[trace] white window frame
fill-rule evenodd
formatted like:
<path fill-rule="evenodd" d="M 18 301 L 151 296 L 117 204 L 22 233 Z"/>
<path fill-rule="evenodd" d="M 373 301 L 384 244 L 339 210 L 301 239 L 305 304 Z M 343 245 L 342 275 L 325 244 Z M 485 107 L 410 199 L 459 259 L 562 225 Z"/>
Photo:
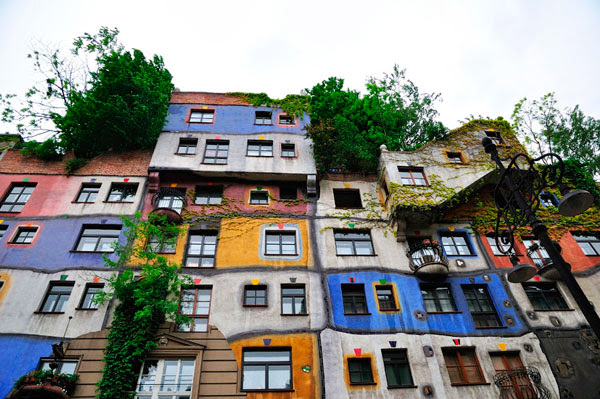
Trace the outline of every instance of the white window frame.
<path fill-rule="evenodd" d="M 195 370 L 195 360 L 189 359 L 146 359 L 142 365 L 139 375 L 136 387 L 136 399 L 184 399 L 187 395 L 187 399 L 191 399 L 192 395 Z M 194 371 L 191 376 L 191 383 L 189 391 L 160 391 L 164 374 L 164 367 L 166 361 L 177 361 L 177 373 L 175 376 L 175 381 L 179 380 L 182 361 L 192 361 L 194 364 Z M 140 391 L 144 368 L 144 365 L 149 361 L 157 361 L 157 368 L 153 383 L 148 391 Z"/>

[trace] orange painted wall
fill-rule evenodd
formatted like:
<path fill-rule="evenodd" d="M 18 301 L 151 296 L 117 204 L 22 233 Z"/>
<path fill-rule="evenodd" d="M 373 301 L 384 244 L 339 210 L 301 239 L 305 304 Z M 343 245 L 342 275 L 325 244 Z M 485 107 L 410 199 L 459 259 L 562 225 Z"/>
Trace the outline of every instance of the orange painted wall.
<path fill-rule="evenodd" d="M 9 274 L 4 273 L 0 273 L 0 281 L 1 281 L 5 282 L 0 290 L 0 304 L 2 300 L 2 299 L 6 294 L 8 291 L 10 287 L 11 277 Z"/>
<path fill-rule="evenodd" d="M 230 344 L 236 358 L 240 371 L 242 368 L 242 352 L 244 348 L 256 347 L 263 348 L 273 348 L 282 347 L 291 348 L 292 360 L 292 368 L 293 392 L 248 392 L 248 399 L 301 399 L 316 398 L 321 396 L 320 375 L 316 334 L 305 334 L 275 335 L 267 335 L 236 341 Z M 302 366 L 310 366 L 311 370 L 308 374 L 302 370 Z M 263 339 L 271 339 L 270 345 L 265 345 Z"/>
<path fill-rule="evenodd" d="M 380 381 L 375 362 L 373 354 L 369 353 L 361 353 L 361 356 L 357 356 L 354 354 L 345 354 L 343 362 L 344 378 L 348 391 L 365 391 L 378 390 L 379 388 Z M 374 383 L 370 384 L 350 384 L 350 378 L 348 368 L 348 358 L 360 358 L 364 359 L 366 358 L 370 359 L 371 363 L 371 367 L 373 378 Z"/>

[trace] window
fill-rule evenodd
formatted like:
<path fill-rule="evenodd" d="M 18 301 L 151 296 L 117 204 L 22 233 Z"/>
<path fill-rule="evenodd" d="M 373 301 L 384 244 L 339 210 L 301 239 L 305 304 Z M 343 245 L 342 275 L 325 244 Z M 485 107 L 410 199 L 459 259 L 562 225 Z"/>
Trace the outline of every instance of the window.
<path fill-rule="evenodd" d="M 247 156 L 265 157 L 269 157 L 273 156 L 273 142 L 264 140 L 249 140 L 247 150 Z"/>
<path fill-rule="evenodd" d="M 487 234 L 486 237 L 488 243 L 491 249 L 493 254 L 496 256 L 508 256 L 508 255 L 501 252 L 501 249 L 506 249 L 502 243 L 500 238 L 497 240 L 500 241 L 500 248 L 498 247 L 494 234 Z"/>
<path fill-rule="evenodd" d="M 287 201 L 293 201 L 297 199 L 298 198 L 297 193 L 297 187 L 295 186 L 280 186 L 279 189 L 279 193 L 280 200 Z"/>
<path fill-rule="evenodd" d="M 227 164 L 229 141 L 227 140 L 213 140 L 207 142 L 204 155 L 203 163 L 208 164 Z"/>
<path fill-rule="evenodd" d="M 148 240 L 146 248 L 147 251 L 157 253 L 171 254 L 176 253 L 177 237 L 164 237 L 161 242 L 158 237 L 153 235 Z"/>
<path fill-rule="evenodd" d="M 502 396 L 508 398 L 522 399 L 535 398 L 539 397 L 536 391 L 533 387 L 527 374 L 522 372 L 524 367 L 519 356 L 518 352 L 504 352 L 502 353 L 490 353 L 490 357 L 496 372 L 501 375 L 511 377 L 502 379 L 503 384 L 501 388 Z"/>
<path fill-rule="evenodd" d="M 557 201 L 555 196 L 554 195 L 547 192 L 542 192 L 540 195 L 540 203 L 545 207 L 557 207 L 558 205 L 558 201 Z"/>
<path fill-rule="evenodd" d="M 555 283 L 522 283 L 523 287 L 526 294 L 533 306 L 534 310 L 567 310 L 569 308 L 560 293 Z"/>
<path fill-rule="evenodd" d="M 363 208 L 360 194 L 360 190 L 356 189 L 334 189 L 333 191 L 335 206 L 337 208 L 341 208 L 348 209 L 346 208 L 354 209 L 358 209 Z"/>
<path fill-rule="evenodd" d="M 485 133 L 488 138 L 490 138 L 495 145 L 502 145 L 504 144 L 504 140 L 502 138 L 499 132 L 493 131 L 486 131 Z"/>
<path fill-rule="evenodd" d="M 132 184 L 112 183 L 111 187 L 107 202 L 133 202 L 137 191 L 138 183 Z"/>
<path fill-rule="evenodd" d="M 543 267 L 553 262 L 551 260 L 546 250 L 542 247 L 540 245 L 538 240 L 530 239 L 523 239 L 523 243 L 528 250 L 528 254 L 536 266 Z"/>
<path fill-rule="evenodd" d="M 215 267 L 215 260 L 217 241 L 217 231 L 192 231 L 190 234 L 188 248 L 185 263 L 185 267 Z"/>
<path fill-rule="evenodd" d="M 179 144 L 177 152 L 177 154 L 184 155 L 192 155 L 196 153 L 196 151 L 198 140 L 197 138 L 180 138 L 179 140 Z"/>
<path fill-rule="evenodd" d="M 30 244 L 32 243 L 38 229 L 37 227 L 19 227 L 11 243 L 12 244 Z"/>
<path fill-rule="evenodd" d="M 75 251 L 90 252 L 114 252 L 113 244 L 117 242 L 120 234 L 121 229 L 121 225 L 84 225 L 78 242 Z"/>
<path fill-rule="evenodd" d="M 187 316 L 192 320 L 188 323 L 177 326 L 179 331 L 200 332 L 208 332 L 208 319 L 211 299 L 212 287 L 195 287 L 195 288 L 182 289 L 181 297 L 180 314 Z"/>
<path fill-rule="evenodd" d="M 447 152 L 446 154 L 448 159 L 451 164 L 462 164 L 464 163 L 460 152 Z"/>
<path fill-rule="evenodd" d="M 414 386 L 406 349 L 383 349 L 382 354 L 388 388 L 393 387 L 410 387 Z"/>
<path fill-rule="evenodd" d="M 221 204 L 223 195 L 223 186 L 197 186 L 196 189 L 195 205 L 208 205 Z"/>
<path fill-rule="evenodd" d="M 281 157 L 285 157 L 292 158 L 296 156 L 295 145 L 296 144 L 281 144 Z"/>
<path fill-rule="evenodd" d="M 192 110 L 190 114 L 189 121 L 187 122 L 192 123 L 197 123 L 212 124 L 214 121 L 215 110 Z"/>
<path fill-rule="evenodd" d="M 415 185 L 420 186 L 428 184 L 424 174 L 423 168 L 418 168 L 400 167 L 399 165 L 398 169 L 400 173 L 401 181 L 402 185 Z"/>
<path fill-rule="evenodd" d="M 267 286 L 263 285 L 246 285 L 244 291 L 244 301 L 243 305 L 246 306 L 267 307 Z"/>
<path fill-rule="evenodd" d="M 341 287 L 343 300 L 344 314 L 368 314 L 367 306 L 364 288 L 364 284 L 342 284 Z"/>
<path fill-rule="evenodd" d="M 101 186 L 101 184 L 83 183 L 80 191 L 77 197 L 75 202 L 80 203 L 91 203 L 95 202 Z"/>
<path fill-rule="evenodd" d="M 102 292 L 104 285 L 102 284 L 87 284 L 80 304 L 78 309 L 98 309 L 98 304 L 94 300 L 99 293 Z"/>
<path fill-rule="evenodd" d="M 441 239 L 444 250 L 447 256 L 474 255 L 474 254 L 468 242 L 467 233 L 449 233 L 445 232 L 440 234 Z"/>
<path fill-rule="evenodd" d="M 348 368 L 350 384 L 374 384 L 374 381 L 371 366 L 371 358 L 348 358 Z"/>
<path fill-rule="evenodd" d="M 294 117 L 289 115 L 284 115 L 280 114 L 279 117 L 279 124 L 282 125 L 294 125 L 295 123 Z"/>
<path fill-rule="evenodd" d="M 272 113 L 269 111 L 256 111 L 255 114 L 255 122 L 253 122 L 257 125 L 272 125 Z"/>
<path fill-rule="evenodd" d="M 474 348 L 442 348 L 443 353 L 452 386 L 453 385 L 484 384 L 485 380 L 480 367 Z"/>
<path fill-rule="evenodd" d="M 380 311 L 398 310 L 394 293 L 394 289 L 392 285 L 379 285 L 375 287 Z"/>
<path fill-rule="evenodd" d="M 184 205 L 185 197 L 186 190 L 177 188 L 163 188 L 159 194 L 157 205 L 156 203 L 157 208 L 166 208 L 181 213 L 182 209 Z"/>
<path fill-rule="evenodd" d="M 1 292 L 4 287 L 5 283 L 5 282 L 4 280 L 0 280 L 0 290 Z"/>
<path fill-rule="evenodd" d="M 78 361 L 76 360 L 68 360 L 46 359 L 40 359 L 40 364 L 38 369 L 43 371 L 46 370 L 51 370 L 50 364 L 54 363 L 59 365 L 54 371 L 55 373 L 68 374 L 74 374 L 77 367 Z"/>
<path fill-rule="evenodd" d="M 585 255 L 590 256 L 600 256 L 600 239 L 598 236 L 584 233 L 572 233 L 574 238 Z"/>
<path fill-rule="evenodd" d="M 282 308 L 281 313 L 287 315 L 303 315 L 307 314 L 305 288 L 305 287 L 302 283 L 302 285 L 281 285 L 281 304 Z"/>
<path fill-rule="evenodd" d="M 0 238 L 2 238 L 7 230 L 8 228 L 8 226 L 4 225 L 0 225 Z"/>
<path fill-rule="evenodd" d="M 265 255 L 297 255 L 296 234 L 295 232 L 287 231 L 266 231 L 266 240 Z"/>
<path fill-rule="evenodd" d="M 53 313 L 59 313 L 64 312 L 74 284 L 73 282 L 51 282 L 47 293 L 45 297 L 41 307 L 40 312 Z"/>
<path fill-rule="evenodd" d="M 12 183 L 10 190 L 3 200 L 2 204 L 0 206 L 0 212 L 9 212 L 16 213 L 21 212 L 23 208 L 29 199 L 34 190 L 36 183 Z"/>
<path fill-rule="evenodd" d="M 427 312 L 433 313 L 442 312 L 453 312 L 457 311 L 451 291 L 450 286 L 446 284 L 421 284 L 420 287 L 425 306 Z"/>
<path fill-rule="evenodd" d="M 171 359 L 165 360 L 145 360 L 138 381 L 136 399 L 190 399 L 193 382 L 194 372 L 194 360 Z"/>
<path fill-rule="evenodd" d="M 374 252 L 371 237 L 369 231 L 353 230 L 334 230 L 334 235 L 337 255 L 348 255 L 365 256 L 374 255 Z"/>
<path fill-rule="evenodd" d="M 469 309 L 473 318 L 476 328 L 491 328 L 500 327 L 501 325 L 500 321 L 486 286 L 484 285 L 462 285 L 462 289 Z"/>
<path fill-rule="evenodd" d="M 269 200 L 268 193 L 267 191 L 251 191 L 249 197 L 249 204 L 252 205 L 267 205 L 269 204 Z"/>
<path fill-rule="evenodd" d="M 292 390 L 292 371 L 291 350 L 280 348 L 267 350 L 263 349 L 246 348 L 243 350 L 242 369 L 242 390 L 247 391 L 262 390 L 266 391 L 271 390 Z"/>

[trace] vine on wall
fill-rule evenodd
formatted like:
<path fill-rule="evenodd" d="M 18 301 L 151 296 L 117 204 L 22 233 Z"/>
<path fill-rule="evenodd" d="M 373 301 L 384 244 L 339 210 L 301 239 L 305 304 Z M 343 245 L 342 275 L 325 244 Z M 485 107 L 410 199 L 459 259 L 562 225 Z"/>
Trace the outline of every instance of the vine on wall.
<path fill-rule="evenodd" d="M 254 106 L 264 106 L 281 108 L 286 113 L 289 115 L 293 115 L 302 119 L 305 113 L 310 114 L 309 99 L 308 95 L 302 95 L 290 94 L 282 99 L 272 99 L 265 93 L 255 93 L 233 92 L 228 93 L 228 95 L 240 98 L 241 99 Z"/>

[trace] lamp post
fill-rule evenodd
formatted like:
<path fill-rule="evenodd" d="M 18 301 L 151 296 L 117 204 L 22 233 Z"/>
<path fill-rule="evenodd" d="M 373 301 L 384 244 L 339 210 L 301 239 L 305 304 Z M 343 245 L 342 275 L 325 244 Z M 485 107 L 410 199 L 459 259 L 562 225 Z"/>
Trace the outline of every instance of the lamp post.
<path fill-rule="evenodd" d="M 547 253 L 557 271 L 573 297 L 596 336 L 600 338 L 600 318 L 570 271 L 570 266 L 565 262 L 560 253 L 560 247 L 548 236 L 547 227 L 535 216 L 540 204 L 540 195 L 545 188 L 552 187 L 560 188 L 564 171 L 564 164 L 558 155 L 550 153 L 534 159 L 522 153 L 518 153 L 510 159 L 508 166 L 504 166 L 499 156 L 496 146 L 488 136 L 481 140 L 485 150 L 497 165 L 501 173 L 494 194 L 495 203 L 498 210 L 495 229 L 495 238 L 499 249 L 505 254 L 511 254 L 514 246 L 514 233 L 517 228 L 529 225 L 533 233 Z M 564 195 L 558 206 L 560 215 L 574 216 L 583 212 L 593 204 L 593 196 L 586 191 L 578 190 Z M 514 255 L 511 259 L 516 267 L 508 275 L 509 281 L 516 283 L 528 280 L 538 271 L 533 265 L 516 265 L 518 258 Z M 536 168 L 536 164 L 543 160 L 550 160 L 549 165 L 541 169 Z"/>

